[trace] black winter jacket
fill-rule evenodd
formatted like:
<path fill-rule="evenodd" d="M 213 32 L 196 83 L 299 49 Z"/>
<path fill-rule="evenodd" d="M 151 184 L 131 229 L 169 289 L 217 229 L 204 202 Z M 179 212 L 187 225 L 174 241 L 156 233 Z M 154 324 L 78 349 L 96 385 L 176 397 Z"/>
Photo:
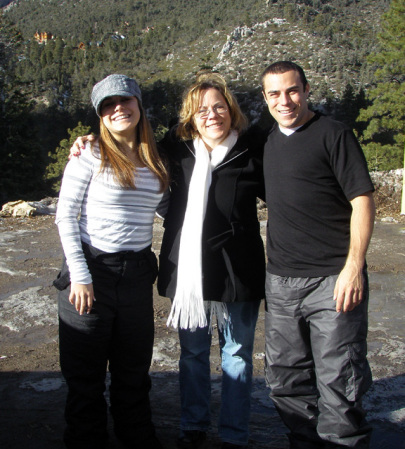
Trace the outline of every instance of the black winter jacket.
<path fill-rule="evenodd" d="M 258 300 L 264 298 L 265 272 L 265 261 L 263 244 L 260 234 L 260 226 L 257 216 L 256 197 L 264 198 L 264 188 L 262 162 L 263 156 L 263 142 L 254 135 L 245 132 L 239 139 L 223 161 L 213 171 L 203 229 L 202 242 L 203 296 L 205 300 L 228 302 Z M 177 272 L 180 238 L 187 202 L 189 185 L 195 161 L 193 141 L 178 141 L 173 130 L 160 142 L 169 159 L 171 171 L 171 188 L 170 204 L 164 223 L 165 230 L 160 255 L 160 263 L 158 281 L 158 290 L 160 295 L 173 298 L 176 290 Z"/>

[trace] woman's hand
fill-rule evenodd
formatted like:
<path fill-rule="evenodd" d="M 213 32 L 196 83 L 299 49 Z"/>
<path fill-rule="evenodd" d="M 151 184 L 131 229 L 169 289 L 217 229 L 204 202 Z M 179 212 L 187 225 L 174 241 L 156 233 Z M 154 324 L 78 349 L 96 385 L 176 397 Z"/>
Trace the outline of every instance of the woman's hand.
<path fill-rule="evenodd" d="M 76 157 L 81 155 L 81 150 L 85 148 L 85 143 L 88 142 L 93 142 L 96 138 L 94 135 L 90 134 L 91 135 L 82 136 L 78 137 L 75 141 L 70 149 L 69 160 L 74 156 Z"/>
<path fill-rule="evenodd" d="M 69 298 L 70 303 L 75 306 L 76 309 L 79 313 L 81 315 L 86 312 L 88 314 L 90 313 L 94 300 L 94 291 L 92 283 L 88 284 L 84 284 L 72 283 Z"/>

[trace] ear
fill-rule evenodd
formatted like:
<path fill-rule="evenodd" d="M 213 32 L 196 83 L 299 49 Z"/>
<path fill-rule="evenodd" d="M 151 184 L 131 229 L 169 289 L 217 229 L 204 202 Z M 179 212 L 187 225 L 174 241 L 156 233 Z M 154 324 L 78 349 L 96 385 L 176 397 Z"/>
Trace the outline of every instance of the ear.
<path fill-rule="evenodd" d="M 267 100 L 264 90 L 262 90 L 262 94 L 266 103 L 267 103 Z"/>
<path fill-rule="evenodd" d="M 304 91 L 305 93 L 306 98 L 308 98 L 310 91 L 310 87 L 309 83 L 307 83 Z"/>

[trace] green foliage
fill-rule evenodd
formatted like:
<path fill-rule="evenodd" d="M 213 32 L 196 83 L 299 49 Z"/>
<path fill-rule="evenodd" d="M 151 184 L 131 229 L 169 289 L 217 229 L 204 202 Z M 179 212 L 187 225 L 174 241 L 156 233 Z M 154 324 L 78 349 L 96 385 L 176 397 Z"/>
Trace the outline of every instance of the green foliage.
<path fill-rule="evenodd" d="M 326 39 L 331 50 L 330 56 L 323 53 L 318 57 L 312 46 L 298 44 L 298 52 L 301 64 L 307 64 L 318 75 L 339 78 L 338 92 L 348 82 L 366 83 L 371 81 L 364 72 L 366 67 L 363 63 L 375 42 L 375 25 L 388 0 L 362 0 L 361 4 L 345 0 L 305 0 L 264 2 L 260 0 L 216 0 L 208 2 L 171 0 L 117 1 L 98 0 L 96 9 L 93 0 L 69 1 L 61 9 L 59 0 L 49 0 L 42 2 L 35 0 L 21 0 L 7 11 L 7 15 L 22 30 L 27 41 L 26 50 L 16 69 L 20 80 L 30 85 L 32 96 L 37 98 L 45 95 L 47 101 L 58 105 L 70 114 L 87 106 L 92 83 L 109 74 L 120 72 L 133 76 L 144 86 L 160 80 L 184 81 L 200 69 L 215 68 L 218 64 L 218 54 L 226 36 L 236 26 L 254 27 L 272 19 L 285 17 L 290 23 L 280 26 L 275 24 L 268 28 L 275 31 L 266 44 L 265 53 L 252 51 L 250 56 L 254 62 L 242 78 L 248 82 L 257 83 L 257 76 L 271 57 L 275 59 L 274 46 L 282 47 L 280 59 L 294 58 L 293 51 L 297 45 L 290 31 L 296 27 L 319 38 L 314 47 L 324 45 Z M 39 46 L 32 38 L 36 31 L 49 31 L 57 38 Z M 179 55 L 175 63 L 169 62 L 174 55 Z"/>
<path fill-rule="evenodd" d="M 369 61 L 375 65 L 376 69 L 375 74 L 376 86 L 368 92 L 368 99 L 373 103 L 367 108 L 362 110 L 358 120 L 368 123 L 362 137 L 363 147 L 371 168 L 375 170 L 384 170 L 402 167 L 405 138 L 405 132 L 404 128 L 405 110 L 405 5 L 404 0 L 392 0 L 389 11 L 383 16 L 381 27 L 382 31 L 377 35 L 380 43 L 380 51 L 370 56 Z"/>
<path fill-rule="evenodd" d="M 91 127 L 89 126 L 83 126 L 81 122 L 72 130 L 68 129 L 67 131 L 69 135 L 69 139 L 63 139 L 53 153 L 49 153 L 48 155 L 52 161 L 46 168 L 45 179 L 52 182 L 52 188 L 55 193 L 58 193 L 60 189 L 62 176 L 66 165 L 68 161 L 68 157 L 70 153 L 70 149 L 77 137 L 89 134 Z"/>
<path fill-rule="evenodd" d="M 159 142 L 165 135 L 169 129 L 170 128 L 168 128 L 161 124 L 159 124 L 156 129 L 154 133 L 154 136 L 157 142 Z"/>
<path fill-rule="evenodd" d="M 267 128 L 271 121 L 262 100 L 258 86 L 258 76 L 266 65 L 277 59 L 291 59 L 305 67 L 312 88 L 311 99 L 313 105 L 347 123 L 361 134 L 370 119 L 356 121 L 359 109 L 365 107 L 364 89 L 375 80 L 374 75 L 385 66 L 384 58 L 367 63 L 367 54 L 376 53 L 376 37 L 381 16 L 388 8 L 389 0 L 214 0 L 205 2 L 198 0 L 97 0 L 97 8 L 93 0 L 68 0 L 61 5 L 60 0 L 20 0 L 11 4 L 0 18 L 0 127 L 0 164 L 6 161 L 6 167 L 18 166 L 17 160 L 38 164 L 36 174 L 21 181 L 18 189 L 9 186 L 3 195 L 31 192 L 37 187 L 46 188 L 49 183 L 57 192 L 66 157 L 66 151 L 75 136 L 88 132 L 89 127 L 77 130 L 76 123 L 83 123 L 97 132 L 95 117 L 89 101 L 92 85 L 110 73 L 123 73 L 136 78 L 142 88 L 143 102 L 157 139 L 161 138 L 176 120 L 184 88 L 190 84 L 199 70 L 214 69 L 223 74 L 236 94 L 243 110 L 256 125 Z M 242 27 L 247 34 L 231 42 L 235 46 L 221 59 L 221 50 L 233 34 L 236 27 Z M 33 39 L 35 31 L 53 33 L 54 39 L 41 45 Z M 389 145 L 392 134 L 380 133 L 384 145 Z M 7 147 L 3 142 L 13 142 L 14 150 L 10 154 L 10 143 Z M 284 18 L 289 22 L 273 21 Z"/>
<path fill-rule="evenodd" d="M 24 92 L 25 86 L 16 80 L 14 74 L 15 63 L 20 49 L 21 37 L 18 31 L 8 23 L 0 10 L 0 165 L 1 169 L 0 184 L 0 198 L 2 202 L 11 199 L 19 199 L 29 193 L 34 196 L 43 188 L 39 181 L 44 165 L 40 147 L 37 140 L 36 131 L 33 125 L 32 114 L 33 104 Z"/>
<path fill-rule="evenodd" d="M 31 114 L 32 106 L 28 101 L 26 97 L 17 90 L 9 90 L 6 94 L 6 98 L 0 102 L 1 113 L 0 114 L 0 165 L 1 169 L 0 186 L 0 195 L 2 201 L 24 197 L 28 194 L 32 196 L 39 194 L 43 187 L 40 181 L 44 166 L 44 162 L 36 136 Z"/>

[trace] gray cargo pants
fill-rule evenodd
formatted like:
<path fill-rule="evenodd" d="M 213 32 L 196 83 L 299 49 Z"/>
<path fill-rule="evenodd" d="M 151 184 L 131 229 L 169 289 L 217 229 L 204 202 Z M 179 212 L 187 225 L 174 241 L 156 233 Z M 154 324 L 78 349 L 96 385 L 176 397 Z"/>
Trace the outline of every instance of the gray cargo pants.
<path fill-rule="evenodd" d="M 361 398 L 371 385 L 371 372 L 367 361 L 368 287 L 367 274 L 365 270 L 365 282 L 363 300 L 353 311 L 345 313 L 337 313 L 333 299 L 333 292 L 337 276 L 314 278 L 298 278 L 282 277 L 267 273 L 266 284 L 266 381 L 271 390 L 270 396 L 284 422 L 291 431 L 289 435 L 291 449 L 368 448 L 371 434 L 371 430 L 365 420 L 365 413 L 361 404 Z"/>

